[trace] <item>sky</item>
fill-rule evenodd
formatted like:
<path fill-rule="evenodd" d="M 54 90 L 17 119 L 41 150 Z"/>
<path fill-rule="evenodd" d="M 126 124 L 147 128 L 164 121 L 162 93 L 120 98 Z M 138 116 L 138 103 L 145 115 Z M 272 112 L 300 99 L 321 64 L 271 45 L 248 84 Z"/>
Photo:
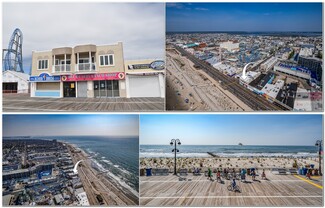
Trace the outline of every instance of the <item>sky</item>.
<path fill-rule="evenodd" d="M 81 115 L 76 114 L 66 115 L 51 114 L 49 115 L 3 115 L 3 136 L 75 136 L 83 135 L 100 136 L 139 136 L 139 122 L 138 115 L 114 114 L 109 115 L 105 114 L 97 115 L 89 115 L 85 114 Z"/>
<path fill-rule="evenodd" d="M 123 41 L 125 60 L 142 59 L 160 59 L 164 58 L 165 36 L 165 5 L 161 3 L 3 3 L 3 36 L 2 43 L 4 48 L 8 47 L 10 38 L 15 28 L 20 28 L 23 34 L 23 57 L 24 71 L 30 72 L 31 65 L 31 59 L 32 51 L 39 51 L 50 50 L 53 48 L 68 46 L 72 47 L 79 44 L 95 44 L 99 45 L 108 44 L 115 44 L 119 41 Z"/>
<path fill-rule="evenodd" d="M 178 32 L 201 31 L 235 31 L 258 32 L 277 32 L 282 31 L 286 32 L 290 31 L 307 32 L 322 32 L 322 3 L 167 3 L 166 12 L 166 27 L 167 32 Z"/>
<path fill-rule="evenodd" d="M 193 114 L 170 114 L 158 115 L 153 114 L 151 115 L 140 115 L 140 144 L 163 145 L 168 145 L 171 139 L 180 139 L 183 145 L 237 145 L 241 143 L 245 145 L 299 145 L 314 146 L 316 140 L 323 139 L 322 119 L 321 115 L 255 115 L 243 115 Z"/>

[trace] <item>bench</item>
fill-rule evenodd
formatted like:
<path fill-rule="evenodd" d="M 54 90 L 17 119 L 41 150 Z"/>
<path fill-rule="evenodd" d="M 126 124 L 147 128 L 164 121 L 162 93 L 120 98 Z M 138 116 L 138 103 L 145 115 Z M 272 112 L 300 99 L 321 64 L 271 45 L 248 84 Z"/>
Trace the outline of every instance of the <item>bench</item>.
<path fill-rule="evenodd" d="M 290 174 L 294 175 L 297 174 L 297 169 L 289 169 Z"/>
<path fill-rule="evenodd" d="M 157 176 L 162 176 L 170 174 L 169 173 L 169 169 L 153 169 L 152 171 L 152 175 Z"/>
<path fill-rule="evenodd" d="M 287 169 L 282 168 L 278 168 L 278 173 L 281 174 L 285 174 L 283 175 L 287 174 Z"/>
<path fill-rule="evenodd" d="M 188 170 L 186 169 L 180 169 L 179 172 L 180 175 L 187 175 L 188 174 Z"/>

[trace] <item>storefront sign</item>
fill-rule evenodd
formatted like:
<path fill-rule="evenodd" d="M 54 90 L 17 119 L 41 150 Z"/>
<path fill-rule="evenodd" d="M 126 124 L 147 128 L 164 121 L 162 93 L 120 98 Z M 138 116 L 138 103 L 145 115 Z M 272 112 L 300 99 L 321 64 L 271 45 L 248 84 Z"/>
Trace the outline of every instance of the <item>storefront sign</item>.
<path fill-rule="evenodd" d="M 43 73 L 38 76 L 30 76 L 30 82 L 59 82 L 60 80 L 60 76 L 50 76 L 50 75 L 46 73 Z"/>
<path fill-rule="evenodd" d="M 116 73 L 109 73 L 91 74 L 83 74 L 65 75 L 61 76 L 61 80 L 64 81 L 87 81 L 104 80 L 120 80 L 125 78 L 125 74 L 123 72 L 120 72 Z"/>
<path fill-rule="evenodd" d="M 153 63 L 147 64 L 140 64 L 128 65 L 128 69 L 131 70 L 147 69 L 162 70 L 165 68 L 165 62 L 160 60 L 156 61 L 151 62 Z"/>

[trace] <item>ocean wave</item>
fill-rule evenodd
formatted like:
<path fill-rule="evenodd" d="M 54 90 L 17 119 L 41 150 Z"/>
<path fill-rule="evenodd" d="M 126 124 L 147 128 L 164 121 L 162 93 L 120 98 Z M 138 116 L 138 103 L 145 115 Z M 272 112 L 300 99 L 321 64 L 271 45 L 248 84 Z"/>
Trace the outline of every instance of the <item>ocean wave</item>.
<path fill-rule="evenodd" d="M 140 158 L 156 158 L 160 157 L 167 158 L 174 157 L 174 155 L 173 153 L 153 152 L 141 152 L 140 154 Z M 178 153 L 177 156 L 178 157 L 184 158 L 187 157 L 210 157 L 210 155 L 206 153 Z"/>
<path fill-rule="evenodd" d="M 294 152 L 296 153 L 213 153 L 216 155 L 222 157 L 316 157 L 318 153 L 297 152 L 299 153 Z"/>
<path fill-rule="evenodd" d="M 223 153 L 217 152 L 219 153 L 212 153 L 214 154 L 221 157 L 317 157 L 317 153 L 300 152 L 286 153 L 244 153 L 236 152 L 238 153 L 232 152 Z M 158 158 L 160 157 L 165 158 L 169 158 L 174 157 L 174 153 L 146 152 L 141 152 L 140 154 L 140 158 Z M 181 158 L 190 157 L 196 158 L 203 157 L 201 158 L 207 157 L 211 157 L 209 154 L 205 153 L 179 153 L 178 152 L 177 157 Z"/>
<path fill-rule="evenodd" d="M 118 182 L 118 184 L 127 189 L 131 192 L 136 196 L 140 195 L 139 194 L 137 191 L 127 184 L 127 183 L 117 176 L 110 172 L 109 172 L 106 174 Z"/>

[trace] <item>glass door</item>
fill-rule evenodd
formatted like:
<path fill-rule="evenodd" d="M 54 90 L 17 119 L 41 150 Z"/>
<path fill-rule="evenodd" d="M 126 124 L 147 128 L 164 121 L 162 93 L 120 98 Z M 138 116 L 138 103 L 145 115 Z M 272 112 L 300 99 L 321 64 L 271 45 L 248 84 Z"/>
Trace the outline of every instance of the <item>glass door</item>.
<path fill-rule="evenodd" d="M 100 97 L 99 90 L 99 81 L 94 81 L 94 97 L 98 97 L 96 98 Z"/>
<path fill-rule="evenodd" d="M 104 81 L 100 81 L 100 97 L 107 97 L 106 82 L 103 80 Z"/>
<path fill-rule="evenodd" d="M 113 82 L 113 97 L 119 97 L 119 82 L 120 81 L 116 80 L 111 81 Z"/>

